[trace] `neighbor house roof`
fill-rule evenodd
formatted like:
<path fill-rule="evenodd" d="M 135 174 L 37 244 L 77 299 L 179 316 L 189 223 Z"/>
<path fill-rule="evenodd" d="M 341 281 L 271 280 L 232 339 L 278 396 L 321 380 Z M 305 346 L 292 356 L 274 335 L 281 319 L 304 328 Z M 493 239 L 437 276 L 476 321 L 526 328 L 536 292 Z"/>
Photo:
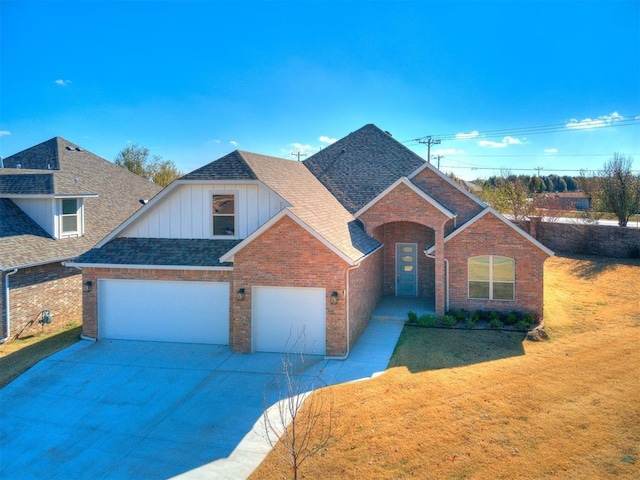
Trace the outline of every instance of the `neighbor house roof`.
<path fill-rule="evenodd" d="M 90 249 L 100 240 L 142 206 L 139 200 L 152 198 L 162 188 L 60 137 L 56 137 L 6 158 L 3 162 L 5 168 L 0 169 L 0 269 L 7 269 L 73 258 Z M 66 197 L 84 197 L 84 215 L 85 235 L 80 237 L 53 239 L 18 207 L 11 199 L 28 198 L 55 198 Z"/>
<path fill-rule="evenodd" d="M 360 210 L 399 178 L 407 176 L 426 163 L 422 158 L 391 137 L 391 135 L 372 124 L 368 124 L 306 159 L 303 163 L 309 170 L 340 202 L 349 212 L 354 213 Z"/>

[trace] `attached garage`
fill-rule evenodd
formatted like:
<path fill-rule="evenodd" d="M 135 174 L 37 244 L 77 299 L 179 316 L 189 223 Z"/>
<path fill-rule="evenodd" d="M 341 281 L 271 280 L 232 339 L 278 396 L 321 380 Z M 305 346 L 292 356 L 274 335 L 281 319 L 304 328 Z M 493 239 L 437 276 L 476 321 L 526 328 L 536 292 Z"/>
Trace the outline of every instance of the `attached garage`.
<path fill-rule="evenodd" d="M 252 291 L 252 330 L 253 350 L 263 352 L 291 352 L 324 355 L 326 350 L 326 290 L 321 288 L 279 287 L 254 287 Z M 304 336 L 300 337 L 303 330 Z"/>
<path fill-rule="evenodd" d="M 117 339 L 229 345 L 229 308 L 230 288 L 229 283 L 220 282 L 167 281 L 105 279 L 99 279 L 98 284 L 98 338 L 103 339 Z"/>

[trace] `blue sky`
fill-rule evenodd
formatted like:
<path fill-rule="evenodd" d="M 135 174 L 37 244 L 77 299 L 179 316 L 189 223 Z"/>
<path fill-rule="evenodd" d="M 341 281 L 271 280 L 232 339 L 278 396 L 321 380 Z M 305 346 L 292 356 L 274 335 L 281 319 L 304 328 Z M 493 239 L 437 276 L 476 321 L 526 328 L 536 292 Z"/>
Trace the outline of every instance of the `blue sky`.
<path fill-rule="evenodd" d="M 62 136 L 109 160 L 133 141 L 176 163 L 184 173 L 236 149 L 289 158 L 292 151 L 314 152 L 368 123 L 374 123 L 424 157 L 427 146 L 414 140 L 429 135 L 442 141 L 430 153 L 443 155 L 441 169 L 471 179 L 499 173 L 502 167 L 530 175 L 540 166 L 543 173 L 568 173 L 572 170 L 601 168 L 614 151 L 631 155 L 640 171 L 640 1 L 450 1 L 390 2 L 262 1 L 130 2 L 1 0 L 0 155 L 7 156 L 55 136 Z"/>

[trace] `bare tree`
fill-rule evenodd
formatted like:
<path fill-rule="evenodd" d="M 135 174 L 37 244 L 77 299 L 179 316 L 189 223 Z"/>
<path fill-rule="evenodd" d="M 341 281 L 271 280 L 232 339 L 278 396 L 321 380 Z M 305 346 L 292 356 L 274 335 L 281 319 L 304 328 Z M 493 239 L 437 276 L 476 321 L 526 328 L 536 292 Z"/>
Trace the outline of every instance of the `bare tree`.
<path fill-rule="evenodd" d="M 605 163 L 604 169 L 600 174 L 600 185 L 598 199 L 603 210 L 614 213 L 618 220 L 619 227 L 626 227 L 629 219 L 635 213 L 640 212 L 640 175 L 633 175 L 632 169 L 633 161 L 631 157 L 627 157 L 615 152 L 613 159 Z"/>
<path fill-rule="evenodd" d="M 513 177 L 508 170 L 503 170 L 500 177 L 495 179 L 494 185 L 484 185 L 482 195 L 484 200 L 495 209 L 501 213 L 513 216 L 515 220 L 523 220 L 533 213 L 533 203 L 530 197 L 528 185 L 522 179 Z"/>
<path fill-rule="evenodd" d="M 114 161 L 115 164 L 121 166 L 138 175 L 163 187 L 167 186 L 174 180 L 180 177 L 182 174 L 176 167 L 173 161 L 169 160 L 163 160 L 161 156 L 155 155 L 149 158 L 149 149 L 134 143 L 126 147 L 118 153 Z"/>
<path fill-rule="evenodd" d="M 333 406 L 333 397 L 313 391 L 321 385 L 318 374 L 309 376 L 304 375 L 307 358 L 304 353 L 292 353 L 305 350 L 296 347 L 304 344 L 304 330 L 294 344 L 282 357 L 282 374 L 277 376 L 275 381 L 279 396 L 279 400 L 273 407 L 269 407 L 266 393 L 263 418 L 264 422 L 264 437 L 275 453 L 291 467 L 293 479 L 297 479 L 298 472 L 304 461 L 328 446 L 332 439 L 338 425 Z"/>

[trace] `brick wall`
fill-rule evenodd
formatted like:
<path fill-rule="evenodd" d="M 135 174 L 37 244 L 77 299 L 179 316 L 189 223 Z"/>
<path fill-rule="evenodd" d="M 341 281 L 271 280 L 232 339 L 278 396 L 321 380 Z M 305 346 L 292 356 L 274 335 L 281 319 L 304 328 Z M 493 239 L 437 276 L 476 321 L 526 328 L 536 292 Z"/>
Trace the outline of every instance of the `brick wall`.
<path fill-rule="evenodd" d="M 98 279 L 128 279 L 151 280 L 192 281 L 231 282 L 232 271 L 180 270 L 133 269 L 109 268 L 83 268 L 82 277 L 82 282 L 91 281 L 92 285 L 91 292 L 82 292 L 83 323 L 83 335 L 92 338 L 98 338 L 99 332 L 97 303 L 98 299 Z M 232 289 L 230 298 L 234 298 Z M 79 292 L 83 291 L 80 285 Z"/>
<path fill-rule="evenodd" d="M 458 225 L 462 225 L 482 211 L 483 208 L 477 203 L 462 192 L 442 179 L 435 173 L 426 168 L 417 175 L 411 179 L 411 181 L 452 212 L 457 213 L 458 217 Z M 450 228 L 453 229 L 452 222 Z M 451 230 L 447 230 L 447 235 Z"/>
<path fill-rule="evenodd" d="M 415 223 L 403 222 L 395 222 L 382 225 L 374 231 L 374 237 L 383 244 L 384 257 L 383 262 L 384 267 L 383 274 L 383 295 L 396 295 L 396 243 L 416 243 L 418 248 L 417 254 L 418 266 L 418 296 L 428 298 L 435 298 L 435 268 L 433 259 L 426 256 L 423 251 L 434 244 L 435 238 L 433 229 Z"/>
<path fill-rule="evenodd" d="M 342 355 L 346 350 L 346 305 L 344 294 L 339 295 L 337 304 L 331 304 L 329 297 L 332 291 L 344 292 L 346 288 L 345 271 L 348 265 L 318 240 L 287 216 L 283 218 L 235 255 L 232 292 L 245 287 L 246 296 L 244 302 L 233 302 L 231 319 L 230 344 L 235 351 L 251 352 L 251 286 L 262 286 L 318 287 L 325 288 L 327 293 L 326 304 L 326 355 Z"/>
<path fill-rule="evenodd" d="M 514 222 L 543 244 L 552 250 L 559 253 L 572 253 L 624 258 L 634 257 L 640 254 L 640 228 L 624 228 L 616 226 L 590 225 L 577 223 L 571 224 L 552 222 L 541 222 L 534 220 L 533 229 L 530 221 L 524 221 Z"/>
<path fill-rule="evenodd" d="M 542 319 L 543 309 L 543 264 L 548 257 L 546 253 L 534 246 L 525 238 L 516 232 L 508 225 L 491 214 L 488 214 L 446 243 L 446 256 L 450 265 L 450 309 L 478 310 L 479 309 L 505 311 L 517 310 L 534 314 L 538 319 Z M 499 255 L 515 259 L 516 269 L 516 286 L 515 301 L 468 300 L 468 258 L 481 255 Z"/>
<path fill-rule="evenodd" d="M 63 326 L 71 322 L 80 322 L 82 317 L 81 280 L 82 276 L 80 270 L 64 267 L 60 262 L 22 269 L 9 277 L 10 293 L 11 339 L 17 335 L 24 336 L 34 332 L 42 330 L 42 325 L 38 322 L 40 313 L 45 309 L 49 310 L 52 317 L 52 324 L 44 326 L 45 330 Z M 6 336 L 5 290 L 2 284 L 2 317 L 0 321 L 2 325 L 2 337 Z"/>
<path fill-rule="evenodd" d="M 380 249 L 361 262 L 361 266 L 349 272 L 349 308 L 350 330 L 350 347 L 352 347 L 366 326 L 382 295 L 383 287 L 383 258 L 384 254 L 383 249 Z"/>

